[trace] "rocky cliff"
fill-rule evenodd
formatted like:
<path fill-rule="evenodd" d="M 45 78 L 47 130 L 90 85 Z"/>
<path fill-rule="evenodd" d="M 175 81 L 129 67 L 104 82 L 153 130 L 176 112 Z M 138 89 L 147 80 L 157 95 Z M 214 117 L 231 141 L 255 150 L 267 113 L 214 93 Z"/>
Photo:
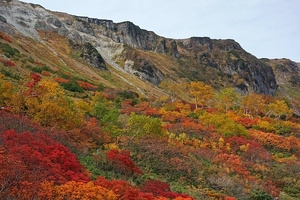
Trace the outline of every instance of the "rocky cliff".
<path fill-rule="evenodd" d="M 232 40 L 213 40 L 207 37 L 195 37 L 183 40 L 177 39 L 177 40 L 165 38 L 157 35 L 153 32 L 144 30 L 130 22 L 114 23 L 108 20 L 93 19 L 86 17 L 82 17 L 79 19 L 89 24 L 94 24 L 101 27 L 102 34 L 112 39 L 114 42 L 123 44 L 129 47 L 131 52 L 135 49 L 165 54 L 170 56 L 170 59 L 175 59 L 178 64 L 180 71 L 184 72 L 182 78 L 186 77 L 189 79 L 194 78 L 194 80 L 202 80 L 207 82 L 212 79 L 217 80 L 219 79 L 219 75 L 231 77 L 236 75 L 236 80 L 229 84 L 237 88 L 240 92 L 245 93 L 253 91 L 266 94 L 274 94 L 277 88 L 275 76 L 271 67 L 267 64 L 262 62 L 242 49 L 239 44 Z M 156 85 L 160 83 L 166 75 L 161 72 L 159 65 L 155 65 L 153 61 L 142 57 L 141 55 L 132 56 L 132 53 L 127 54 L 126 60 L 131 61 L 129 65 L 124 65 L 128 72 L 135 74 L 135 75 Z M 208 77 L 199 74 L 203 69 L 208 67 L 215 69 L 215 77 Z M 191 64 L 192 60 L 196 60 L 195 65 Z M 180 45 L 181 53 L 178 50 L 178 45 Z M 222 84 L 220 81 L 216 84 Z"/>

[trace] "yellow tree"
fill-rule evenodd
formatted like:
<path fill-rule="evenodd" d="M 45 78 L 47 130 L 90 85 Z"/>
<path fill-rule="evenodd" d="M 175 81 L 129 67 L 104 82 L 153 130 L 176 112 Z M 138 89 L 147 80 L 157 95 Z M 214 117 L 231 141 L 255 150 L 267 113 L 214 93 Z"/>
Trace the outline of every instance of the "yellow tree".
<path fill-rule="evenodd" d="M 191 96 L 195 98 L 196 108 L 198 108 L 198 103 L 203 109 L 204 105 L 209 105 L 213 99 L 214 97 L 214 91 L 212 87 L 202 82 L 191 82 L 189 86 L 190 91 L 189 92 Z"/>
<path fill-rule="evenodd" d="M 274 119 L 279 119 L 280 117 L 285 116 L 287 120 L 293 113 L 293 109 L 288 107 L 288 105 L 284 102 L 286 101 L 280 100 L 276 100 L 275 102 L 271 103 L 267 106 L 268 112 L 267 111 L 266 116 L 273 116 L 276 118 Z"/>
<path fill-rule="evenodd" d="M 239 105 L 241 97 L 241 95 L 234 91 L 234 88 L 226 88 L 222 90 L 216 95 L 217 102 L 217 106 L 219 109 L 227 111 L 236 107 Z"/>
<path fill-rule="evenodd" d="M 264 112 L 264 110 L 266 107 L 265 98 L 264 100 L 263 95 L 258 94 L 254 93 L 250 94 L 248 94 L 243 97 L 242 99 L 241 106 L 245 115 L 250 115 L 252 116 L 257 115 L 261 112 Z"/>
<path fill-rule="evenodd" d="M 82 123 L 83 119 L 82 113 L 78 112 L 75 105 L 73 100 L 69 99 L 65 96 L 62 88 L 55 82 L 48 80 L 41 80 L 36 87 L 32 92 L 33 95 L 28 96 L 25 101 L 27 109 L 27 113 L 35 120 L 46 126 L 57 126 L 65 128 L 72 126 L 78 125 Z"/>
<path fill-rule="evenodd" d="M 177 96 L 181 96 L 183 95 L 183 91 L 184 89 L 183 85 L 171 80 L 172 79 L 165 79 L 160 83 L 159 87 L 163 88 L 165 92 L 169 95 L 170 95 L 171 101 L 174 102 Z"/>
<path fill-rule="evenodd" d="M 127 129 L 128 133 L 131 137 L 131 140 L 136 137 L 138 137 L 148 135 L 152 135 L 159 136 L 163 134 L 162 123 L 161 119 L 159 118 L 155 118 L 148 116 L 142 115 L 138 115 L 134 113 L 132 113 L 129 118 L 127 124 Z"/>
<path fill-rule="evenodd" d="M 7 101 L 9 100 L 13 93 L 13 87 L 14 89 L 13 85 L 3 79 L 4 77 L 5 76 L 0 73 L 0 107 L 4 106 Z"/>

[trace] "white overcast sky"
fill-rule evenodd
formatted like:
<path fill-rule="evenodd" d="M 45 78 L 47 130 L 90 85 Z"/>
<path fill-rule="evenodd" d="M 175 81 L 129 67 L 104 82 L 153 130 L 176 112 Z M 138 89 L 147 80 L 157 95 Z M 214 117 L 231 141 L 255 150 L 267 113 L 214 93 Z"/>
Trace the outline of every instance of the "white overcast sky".
<path fill-rule="evenodd" d="M 233 39 L 239 43 L 247 51 L 259 58 L 287 58 L 300 63 L 300 0 L 21 0 L 25 2 L 39 4 L 45 8 L 54 11 L 59 11 L 80 16 L 85 16 L 102 19 L 109 19 L 115 22 L 130 21 L 137 25 L 143 29 L 150 30 L 161 36 L 178 39 L 188 38 L 192 36 L 207 37 L 214 39 Z"/>

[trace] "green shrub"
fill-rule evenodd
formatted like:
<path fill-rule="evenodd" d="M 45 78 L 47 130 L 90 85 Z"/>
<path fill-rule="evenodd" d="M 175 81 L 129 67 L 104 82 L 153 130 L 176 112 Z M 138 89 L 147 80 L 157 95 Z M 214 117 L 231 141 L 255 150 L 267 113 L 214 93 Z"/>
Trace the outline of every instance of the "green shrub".
<path fill-rule="evenodd" d="M 205 112 L 199 118 L 203 124 L 208 126 L 212 126 L 220 133 L 227 137 L 232 136 L 244 136 L 248 137 L 248 133 L 245 127 L 237 123 L 225 114 L 213 114 Z"/>
<path fill-rule="evenodd" d="M 21 54 L 20 53 L 17 49 L 13 48 L 9 45 L 5 43 L 1 43 L 0 41 L 0 50 L 1 48 L 4 52 L 5 56 L 10 57 L 8 58 L 12 57 L 17 54 Z"/>
<path fill-rule="evenodd" d="M 273 199 L 269 194 L 264 191 L 259 190 L 255 190 L 251 192 L 251 195 L 250 200 L 271 200 Z"/>
<path fill-rule="evenodd" d="M 80 87 L 78 83 L 74 81 L 70 81 L 66 83 L 60 83 L 61 86 L 66 90 L 73 92 L 77 92 L 81 93 L 85 91 Z"/>
<path fill-rule="evenodd" d="M 97 91 L 102 91 L 106 88 L 105 87 L 104 85 L 100 83 L 97 88 Z"/>
<path fill-rule="evenodd" d="M 34 72 L 38 73 L 42 73 L 42 71 L 46 71 L 51 72 L 53 71 L 50 69 L 51 68 L 45 65 L 43 66 L 35 66 L 27 65 L 26 68 L 27 68 Z"/>
<path fill-rule="evenodd" d="M 34 59 L 30 56 L 28 59 L 28 60 L 30 63 L 34 63 Z"/>
<path fill-rule="evenodd" d="M 3 69 L 2 68 L 0 72 L 7 77 L 14 78 L 12 79 L 20 80 L 21 77 L 18 75 L 14 74 L 10 71 Z"/>

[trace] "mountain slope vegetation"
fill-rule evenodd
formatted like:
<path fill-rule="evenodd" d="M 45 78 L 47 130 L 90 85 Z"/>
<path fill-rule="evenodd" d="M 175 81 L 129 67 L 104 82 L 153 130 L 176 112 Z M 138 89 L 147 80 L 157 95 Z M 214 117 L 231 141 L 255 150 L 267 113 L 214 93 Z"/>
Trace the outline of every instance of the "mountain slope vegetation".
<path fill-rule="evenodd" d="M 300 168 L 299 65 L 287 59 L 259 59 L 243 50 L 239 44 L 232 40 L 216 40 L 208 38 L 168 39 L 142 29 L 130 22 L 115 23 L 109 20 L 101 20 L 49 11 L 38 5 L 28 4 L 13 0 L 0 2 L 0 191 L 0 199 L 154 199 L 161 200 L 222 199 L 226 200 L 243 199 L 300 199 Z"/>

